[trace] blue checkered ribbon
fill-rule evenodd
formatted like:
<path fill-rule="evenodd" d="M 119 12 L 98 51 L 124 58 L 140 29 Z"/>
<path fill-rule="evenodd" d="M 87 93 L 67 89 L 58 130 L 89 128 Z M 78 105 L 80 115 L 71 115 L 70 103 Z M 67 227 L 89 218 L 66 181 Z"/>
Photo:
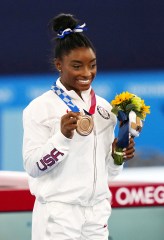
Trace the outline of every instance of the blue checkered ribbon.
<path fill-rule="evenodd" d="M 72 103 L 72 99 L 60 88 L 56 85 L 56 82 L 51 88 L 52 91 L 59 96 L 70 109 L 74 112 L 80 112 L 79 108 L 75 105 Z"/>

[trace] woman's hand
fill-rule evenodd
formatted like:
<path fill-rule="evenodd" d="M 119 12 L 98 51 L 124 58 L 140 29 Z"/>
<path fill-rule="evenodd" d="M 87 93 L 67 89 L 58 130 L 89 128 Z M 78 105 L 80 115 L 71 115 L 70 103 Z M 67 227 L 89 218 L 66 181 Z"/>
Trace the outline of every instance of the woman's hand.
<path fill-rule="evenodd" d="M 134 147 L 135 145 L 134 138 L 131 137 L 129 141 L 129 144 L 127 148 L 123 149 L 123 157 L 125 160 L 126 161 L 132 159 L 134 156 L 135 148 Z"/>
<path fill-rule="evenodd" d="M 123 157 L 124 161 L 126 161 L 132 159 L 134 156 L 135 149 L 134 147 L 135 145 L 134 138 L 131 137 L 129 140 L 129 144 L 128 147 L 123 149 Z M 114 156 L 114 152 L 116 147 L 117 141 L 118 141 L 116 137 L 112 145 L 112 156 Z"/>
<path fill-rule="evenodd" d="M 76 112 L 69 111 L 68 113 L 62 116 L 61 121 L 61 131 L 64 136 L 71 139 L 73 137 L 74 131 L 77 127 L 77 121 L 79 117 L 80 113 Z"/>

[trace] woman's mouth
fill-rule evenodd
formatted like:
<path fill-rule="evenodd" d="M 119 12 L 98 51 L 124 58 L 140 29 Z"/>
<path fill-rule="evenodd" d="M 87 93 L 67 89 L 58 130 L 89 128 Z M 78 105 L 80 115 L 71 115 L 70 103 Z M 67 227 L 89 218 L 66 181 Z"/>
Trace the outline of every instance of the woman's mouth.
<path fill-rule="evenodd" d="M 78 80 L 79 83 L 85 85 L 89 84 L 90 82 L 90 80 L 86 79 L 88 80 Z"/>

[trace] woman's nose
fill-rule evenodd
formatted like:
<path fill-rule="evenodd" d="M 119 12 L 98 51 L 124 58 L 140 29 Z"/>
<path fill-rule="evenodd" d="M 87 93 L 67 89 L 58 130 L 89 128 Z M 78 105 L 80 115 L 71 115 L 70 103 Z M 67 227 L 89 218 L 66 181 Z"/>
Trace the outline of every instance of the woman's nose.
<path fill-rule="evenodd" d="M 88 77 L 92 76 L 91 75 L 91 70 L 87 67 L 85 68 L 84 68 L 83 72 L 83 76 Z"/>

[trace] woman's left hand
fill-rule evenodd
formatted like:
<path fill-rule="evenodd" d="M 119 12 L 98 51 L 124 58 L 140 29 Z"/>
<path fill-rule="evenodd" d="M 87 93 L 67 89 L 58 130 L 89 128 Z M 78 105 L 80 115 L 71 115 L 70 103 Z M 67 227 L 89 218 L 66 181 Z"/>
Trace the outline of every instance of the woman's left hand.
<path fill-rule="evenodd" d="M 132 159 L 134 157 L 135 147 L 134 149 L 135 144 L 134 139 L 132 136 L 129 141 L 129 143 L 128 147 L 123 149 L 123 160 L 126 161 Z M 118 139 L 116 138 L 115 138 L 113 143 L 112 146 L 112 155 L 114 158 L 114 151 L 115 151 Z"/>
<path fill-rule="evenodd" d="M 123 159 L 126 161 L 132 159 L 134 157 L 135 147 L 134 149 L 135 144 L 134 139 L 132 136 L 129 141 L 129 144 L 127 148 L 123 149 Z"/>

